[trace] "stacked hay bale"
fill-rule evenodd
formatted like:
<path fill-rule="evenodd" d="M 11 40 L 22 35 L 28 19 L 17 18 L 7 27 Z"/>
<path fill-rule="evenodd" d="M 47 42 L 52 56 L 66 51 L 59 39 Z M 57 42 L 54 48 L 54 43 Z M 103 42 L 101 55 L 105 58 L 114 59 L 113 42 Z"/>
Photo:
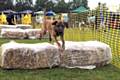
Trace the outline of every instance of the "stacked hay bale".
<path fill-rule="evenodd" d="M 65 44 L 65 49 L 63 52 L 59 51 L 56 45 L 54 45 L 47 43 L 28 44 L 21 44 L 13 42 L 7 43 L 2 45 L 1 63 L 1 67 L 7 69 L 13 68 L 26 69 L 46 68 L 50 68 L 54 66 L 57 66 L 69 68 L 74 68 L 91 69 L 95 68 L 98 66 L 103 66 L 110 63 L 112 58 L 111 51 L 109 45 L 96 41 L 78 42 L 74 42 L 66 41 Z"/>
<path fill-rule="evenodd" d="M 66 42 L 65 47 L 66 47 L 64 52 L 61 55 L 61 59 L 60 57 L 61 65 L 59 66 L 70 68 L 94 68 L 98 66 L 103 66 L 110 63 L 112 58 L 111 51 L 110 47 L 106 44 L 100 42 L 94 41 L 89 41 L 87 42 Z"/>
<path fill-rule="evenodd" d="M 0 25 L 0 28 L 3 29 L 16 29 L 16 25 L 7 25 L 3 24 L 5 25 Z"/>
<path fill-rule="evenodd" d="M 59 58 L 58 51 L 56 47 L 48 43 L 43 43 L 39 44 L 41 43 L 35 44 L 21 44 L 13 42 L 5 44 L 2 45 L 2 53 L 1 58 L 2 62 L 1 63 L 1 67 L 7 69 L 12 69 L 10 68 L 15 69 L 13 68 L 17 69 L 15 68 L 22 69 L 31 69 L 44 68 L 48 68 L 48 67 L 50 68 L 54 66 L 58 66 L 59 64 Z"/>
<path fill-rule="evenodd" d="M 41 37 L 39 36 L 43 34 L 41 34 L 41 29 L 24 29 L 26 30 L 22 29 L 2 29 L 1 32 L 1 36 L 2 38 L 13 39 L 27 39 L 25 38 L 34 39 L 38 39 Z"/>
<path fill-rule="evenodd" d="M 32 26 L 31 25 L 21 24 L 16 24 L 16 28 L 25 29 L 32 29 Z"/>
<path fill-rule="evenodd" d="M 42 34 L 42 30 L 40 29 L 26 29 L 25 31 L 29 38 L 30 39 L 39 39 Z"/>
<path fill-rule="evenodd" d="M 3 38 L 5 38 L 9 39 L 7 38 L 14 39 L 23 39 L 27 36 L 25 32 L 23 31 L 25 30 L 19 29 L 2 29 L 1 32 L 1 37 Z"/>

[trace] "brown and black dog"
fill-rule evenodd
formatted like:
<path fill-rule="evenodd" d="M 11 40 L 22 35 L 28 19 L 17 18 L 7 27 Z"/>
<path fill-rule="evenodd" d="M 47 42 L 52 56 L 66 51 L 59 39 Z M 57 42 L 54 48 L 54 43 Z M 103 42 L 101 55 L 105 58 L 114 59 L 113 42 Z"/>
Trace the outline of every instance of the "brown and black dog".
<path fill-rule="evenodd" d="M 56 21 L 52 20 L 45 20 L 44 24 L 45 24 L 44 28 L 43 29 L 42 36 L 41 37 L 45 35 L 47 31 L 49 34 L 49 41 L 51 42 L 53 40 L 57 43 L 58 47 L 63 50 L 65 49 L 65 45 L 64 34 L 64 30 L 66 26 L 67 28 L 69 27 L 65 25 L 64 22 L 63 22 L 60 20 L 54 20 Z M 60 38 L 62 42 L 62 45 L 59 43 L 57 37 L 61 37 Z"/>

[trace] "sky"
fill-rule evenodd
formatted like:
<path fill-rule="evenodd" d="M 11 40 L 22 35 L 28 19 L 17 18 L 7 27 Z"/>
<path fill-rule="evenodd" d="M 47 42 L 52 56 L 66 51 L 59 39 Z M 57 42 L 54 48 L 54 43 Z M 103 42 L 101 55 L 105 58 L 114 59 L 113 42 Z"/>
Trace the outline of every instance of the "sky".
<path fill-rule="evenodd" d="M 116 11 L 114 10 L 118 9 L 120 2 L 120 0 L 88 0 L 88 4 L 91 9 L 94 9 L 98 4 L 98 2 L 105 3 L 108 5 L 106 6 L 110 8 L 110 11 Z"/>

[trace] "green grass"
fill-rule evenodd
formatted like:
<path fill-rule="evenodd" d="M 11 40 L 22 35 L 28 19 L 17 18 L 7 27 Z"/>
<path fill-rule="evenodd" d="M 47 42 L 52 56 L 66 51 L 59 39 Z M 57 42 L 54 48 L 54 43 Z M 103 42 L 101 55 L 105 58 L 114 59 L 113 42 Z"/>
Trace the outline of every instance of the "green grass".
<path fill-rule="evenodd" d="M 120 80 L 119 73 L 120 75 L 120 69 L 117 68 L 112 65 L 108 65 L 106 66 L 92 70 L 88 70 L 74 69 L 58 68 L 49 69 L 45 69 L 29 70 L 6 70 L 0 69 L 0 80 Z"/>
<path fill-rule="evenodd" d="M 31 43 L 29 44 L 37 43 L 48 42 L 48 39 L 43 39 L 41 40 L 37 39 L 33 40 L 25 39 L 24 40 L 14 39 L 10 40 L 12 39 L 0 39 L 0 45 L 1 45 L 8 42 L 13 41 L 20 43 Z"/>
<path fill-rule="evenodd" d="M 113 61 L 114 65 L 111 64 L 100 68 L 98 68 L 91 70 L 74 69 L 58 68 L 58 67 L 50 69 L 45 69 L 29 70 L 8 70 L 0 69 L 0 80 L 120 80 L 120 75 L 119 77 L 120 72 L 120 68 L 118 68 L 118 66 L 120 58 L 117 52 L 118 46 L 117 48 L 113 46 L 115 45 L 119 45 L 116 43 L 114 43 L 114 38 L 117 38 L 113 36 L 111 37 L 112 34 L 108 35 L 110 34 L 108 33 L 114 33 L 112 32 L 106 33 L 108 32 L 103 32 L 103 30 L 98 31 L 94 32 L 90 30 L 84 30 L 84 31 L 79 28 L 75 28 L 75 29 L 70 28 L 65 30 L 65 40 L 72 40 L 76 41 L 93 40 L 97 39 L 110 45 L 112 49 L 113 55 L 114 53 Z M 15 39 L 16 42 L 23 43 L 35 43 L 44 42 L 48 42 L 48 39 L 36 40 L 19 40 Z M 12 41 L 10 40 L 4 39 L 0 39 L 0 45 L 7 42 Z M 115 32 L 117 31 L 113 31 Z M 117 32 L 116 34 L 118 34 Z M 108 37 L 106 36 L 110 36 Z M 115 65 L 117 66 L 114 66 Z"/>
<path fill-rule="evenodd" d="M 68 28 L 70 29 L 65 29 L 65 40 L 78 41 L 82 41 L 91 40 L 95 40 L 95 32 L 91 31 L 93 30 L 88 30 L 87 28 L 83 29 L 79 28 Z"/>

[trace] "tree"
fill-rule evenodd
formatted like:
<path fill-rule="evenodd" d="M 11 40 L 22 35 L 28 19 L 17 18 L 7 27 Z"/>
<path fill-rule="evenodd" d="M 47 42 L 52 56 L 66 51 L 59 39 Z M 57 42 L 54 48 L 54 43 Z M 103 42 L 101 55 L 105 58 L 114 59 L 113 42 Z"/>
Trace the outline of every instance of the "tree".
<path fill-rule="evenodd" d="M 46 10 L 51 10 L 52 9 L 53 10 L 54 9 L 54 5 L 53 1 L 48 1 L 46 7 L 45 5 Z"/>
<path fill-rule="evenodd" d="M 36 2 L 35 9 L 38 10 L 38 8 L 44 9 L 46 7 L 47 3 L 49 0 L 37 0 Z"/>
<path fill-rule="evenodd" d="M 69 8 L 67 2 L 66 4 L 64 0 L 62 0 L 58 2 L 54 8 L 54 11 L 57 12 L 64 12 L 62 13 L 67 12 L 68 12 Z"/>
<path fill-rule="evenodd" d="M 31 9 L 32 11 L 33 7 L 32 0 L 16 0 L 15 10 L 18 11 L 26 10 L 27 9 Z"/>
<path fill-rule="evenodd" d="M 85 7 L 85 8 L 89 9 L 88 4 L 88 0 L 73 0 L 70 6 L 72 10 L 73 10 L 81 6 Z"/>
<path fill-rule="evenodd" d="M 88 0 L 82 0 L 81 3 L 81 5 L 88 9 L 89 9 L 88 4 Z"/>
<path fill-rule="evenodd" d="M 52 9 L 53 10 L 56 12 L 69 12 L 69 11 L 77 8 L 81 6 L 82 5 L 87 8 L 88 8 L 88 1 L 86 0 L 76 0 L 70 1 L 67 3 L 66 4 L 65 0 L 37 0 L 36 3 L 35 8 L 36 10 L 40 10 L 41 9 L 42 10 L 46 8 L 46 10 Z"/>
<path fill-rule="evenodd" d="M 74 9 L 78 8 L 81 4 L 82 0 L 73 0 L 72 5 L 73 10 Z"/>
<path fill-rule="evenodd" d="M 12 0 L 1 0 L 0 3 L 0 9 L 2 10 L 9 9 L 13 9 L 13 4 Z"/>

